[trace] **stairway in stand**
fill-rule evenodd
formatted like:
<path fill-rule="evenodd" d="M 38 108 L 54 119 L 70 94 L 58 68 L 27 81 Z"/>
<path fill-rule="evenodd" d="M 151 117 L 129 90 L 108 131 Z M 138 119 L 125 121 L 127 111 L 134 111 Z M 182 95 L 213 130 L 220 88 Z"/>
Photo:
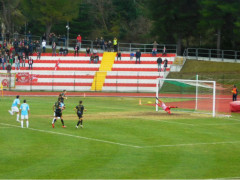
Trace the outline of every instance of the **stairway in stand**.
<path fill-rule="evenodd" d="M 106 78 L 107 72 L 112 70 L 112 66 L 113 66 L 116 55 L 116 53 L 112 52 L 104 52 L 100 66 L 99 71 L 95 73 L 95 74 L 91 89 L 93 91 L 101 91 Z"/>

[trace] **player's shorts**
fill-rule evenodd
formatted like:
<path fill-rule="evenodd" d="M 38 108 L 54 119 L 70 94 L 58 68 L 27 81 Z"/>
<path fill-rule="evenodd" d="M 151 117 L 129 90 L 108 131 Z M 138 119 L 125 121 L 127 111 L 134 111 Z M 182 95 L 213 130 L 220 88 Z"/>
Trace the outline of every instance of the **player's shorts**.
<path fill-rule="evenodd" d="M 28 115 L 21 115 L 21 120 L 27 119 L 28 121 Z"/>
<path fill-rule="evenodd" d="M 170 108 L 168 107 L 164 110 L 169 114 L 171 114 Z"/>
<path fill-rule="evenodd" d="M 19 110 L 17 106 L 13 107 L 12 108 L 12 112 L 19 112 Z"/>
<path fill-rule="evenodd" d="M 78 117 L 81 118 L 82 118 L 82 113 L 77 113 Z"/>
<path fill-rule="evenodd" d="M 55 113 L 55 117 L 61 117 L 62 116 L 62 112 L 60 111 L 56 111 Z"/>

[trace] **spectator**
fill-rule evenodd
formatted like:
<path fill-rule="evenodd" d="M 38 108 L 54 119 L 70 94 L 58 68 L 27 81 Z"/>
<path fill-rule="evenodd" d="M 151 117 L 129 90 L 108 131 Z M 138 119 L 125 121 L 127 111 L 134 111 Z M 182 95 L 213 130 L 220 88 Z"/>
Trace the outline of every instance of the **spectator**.
<path fill-rule="evenodd" d="M 100 56 L 96 55 L 94 57 L 94 63 L 98 63 L 99 59 L 99 57 Z"/>
<path fill-rule="evenodd" d="M 15 39 L 13 43 L 14 48 L 17 54 L 18 51 L 18 41 Z"/>
<path fill-rule="evenodd" d="M 46 40 L 43 40 L 42 43 L 42 48 L 44 54 L 46 51 Z"/>
<path fill-rule="evenodd" d="M 5 39 L 2 46 L 3 49 L 6 49 L 8 44 L 6 40 L 7 39 Z"/>
<path fill-rule="evenodd" d="M 62 46 L 59 50 L 59 54 L 61 57 L 64 53 L 63 47 Z"/>
<path fill-rule="evenodd" d="M 12 68 L 12 67 L 9 63 L 6 68 L 6 69 L 9 74 L 10 72 Z"/>
<path fill-rule="evenodd" d="M 25 49 L 24 54 L 25 52 L 25 58 L 28 59 L 29 59 L 29 53 L 30 51 L 28 46 L 26 46 Z"/>
<path fill-rule="evenodd" d="M 87 47 L 86 52 L 86 56 L 90 56 L 90 49 L 91 48 Z"/>
<path fill-rule="evenodd" d="M 90 59 L 89 63 L 91 64 L 91 62 L 94 62 L 94 57 L 93 53 L 90 57 Z"/>
<path fill-rule="evenodd" d="M 108 44 L 106 40 L 104 43 L 104 50 L 107 51 L 108 51 Z"/>
<path fill-rule="evenodd" d="M 139 60 L 139 65 L 140 63 L 141 54 L 140 50 L 137 50 L 136 55 L 136 63 L 137 65 L 137 60 Z"/>
<path fill-rule="evenodd" d="M 42 51 L 41 47 L 37 47 L 37 59 L 39 59 L 40 61 L 41 55 L 41 51 Z"/>
<path fill-rule="evenodd" d="M 81 48 L 82 38 L 80 34 L 77 36 L 77 44 L 79 48 L 80 50 Z"/>
<path fill-rule="evenodd" d="M 39 42 L 40 41 L 36 41 L 36 48 L 41 46 Z"/>
<path fill-rule="evenodd" d="M 157 50 L 158 49 L 154 48 L 152 50 L 152 56 L 156 56 L 157 54 Z"/>
<path fill-rule="evenodd" d="M 20 70 L 20 61 L 18 57 L 19 56 L 15 56 L 15 70 Z"/>
<path fill-rule="evenodd" d="M 155 40 L 153 44 L 153 49 L 156 49 L 157 51 L 157 46 L 159 45 Z"/>
<path fill-rule="evenodd" d="M 29 62 L 28 60 L 29 67 L 29 71 L 31 69 L 32 71 L 33 67 L 32 64 L 33 66 L 33 60 L 30 56 Z"/>
<path fill-rule="evenodd" d="M 27 37 L 29 41 L 30 43 L 32 39 L 32 35 L 30 30 L 27 35 Z"/>
<path fill-rule="evenodd" d="M 121 53 L 122 52 L 118 51 L 117 56 L 117 62 L 119 58 L 121 61 Z"/>
<path fill-rule="evenodd" d="M 95 48 L 98 48 L 99 46 L 99 41 L 97 37 L 96 38 L 93 43 Z"/>
<path fill-rule="evenodd" d="M 167 58 L 165 58 L 164 63 L 164 72 L 165 72 L 168 65 L 168 61 Z"/>
<path fill-rule="evenodd" d="M 56 50 L 57 46 L 56 48 L 56 44 L 57 43 L 53 42 L 52 47 L 52 56 L 55 55 L 56 57 Z"/>
<path fill-rule="evenodd" d="M 117 38 L 115 37 L 113 41 L 114 51 L 115 52 L 117 52 L 117 47 L 118 41 L 117 43 Z"/>
<path fill-rule="evenodd" d="M 234 85 L 232 91 L 232 97 L 233 101 L 237 101 L 237 97 L 238 91 L 236 85 Z"/>
<path fill-rule="evenodd" d="M 33 41 L 32 48 L 33 48 L 33 52 L 37 52 L 36 49 L 36 41 Z"/>
<path fill-rule="evenodd" d="M 24 52 L 22 58 L 21 56 L 22 67 L 25 67 L 25 63 L 26 57 L 25 59 L 25 55 Z"/>
<path fill-rule="evenodd" d="M 157 60 L 158 68 L 158 72 L 161 72 L 161 70 L 162 58 L 160 57 L 159 56 Z"/>
<path fill-rule="evenodd" d="M 96 48 L 94 48 L 93 51 L 93 55 L 96 56 L 98 52 Z"/>
<path fill-rule="evenodd" d="M 77 43 L 74 48 L 74 56 L 78 56 L 79 54 L 79 47 Z"/>
<path fill-rule="evenodd" d="M 112 46 L 112 43 L 110 39 L 108 42 L 108 52 L 109 52 L 113 51 L 111 50 Z"/>
<path fill-rule="evenodd" d="M 42 41 L 45 40 L 46 42 L 46 36 L 45 32 L 42 36 Z"/>
<path fill-rule="evenodd" d="M 166 56 L 167 55 L 166 48 L 164 45 L 162 56 Z"/>
<path fill-rule="evenodd" d="M 63 51 L 64 56 L 68 55 L 68 49 L 66 47 Z"/>
<path fill-rule="evenodd" d="M 133 60 L 134 54 L 132 51 L 130 54 L 130 60 Z"/>
<path fill-rule="evenodd" d="M 2 56 L 0 56 L 0 65 L 2 65 L 2 70 L 4 70 L 4 66 Z"/>
<path fill-rule="evenodd" d="M 11 55 L 9 61 L 9 62 L 11 65 L 12 67 L 14 55 Z"/>
<path fill-rule="evenodd" d="M 29 54 L 32 55 L 33 53 L 33 45 L 32 41 L 29 45 Z"/>
<path fill-rule="evenodd" d="M 103 51 L 104 49 L 104 40 L 102 36 L 100 39 L 100 47 Z"/>

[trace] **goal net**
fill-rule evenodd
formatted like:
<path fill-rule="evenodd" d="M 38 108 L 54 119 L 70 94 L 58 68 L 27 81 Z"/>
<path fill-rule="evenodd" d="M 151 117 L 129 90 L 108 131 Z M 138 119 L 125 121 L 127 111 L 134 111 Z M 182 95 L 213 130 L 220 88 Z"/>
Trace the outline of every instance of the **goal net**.
<path fill-rule="evenodd" d="M 197 112 L 207 114 L 211 114 L 214 118 L 216 114 L 216 82 L 214 81 L 195 80 L 173 79 L 162 79 L 158 78 L 156 84 L 156 111 L 163 109 L 158 104 L 158 100 L 161 99 L 168 106 L 177 106 L 178 108 L 171 110 L 174 111 Z"/>

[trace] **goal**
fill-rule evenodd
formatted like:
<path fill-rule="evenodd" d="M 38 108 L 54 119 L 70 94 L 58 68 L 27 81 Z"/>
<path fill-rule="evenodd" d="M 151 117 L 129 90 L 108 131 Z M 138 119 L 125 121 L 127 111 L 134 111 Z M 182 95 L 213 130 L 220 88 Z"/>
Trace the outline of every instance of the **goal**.
<path fill-rule="evenodd" d="M 216 115 L 216 82 L 214 81 L 196 80 L 174 79 L 164 79 L 158 78 L 156 81 L 156 112 L 160 109 L 157 104 L 158 103 L 158 99 L 160 99 L 168 105 L 178 106 L 178 108 L 173 110 L 174 111 L 199 112 L 197 113 L 211 114 L 214 118 Z"/>

